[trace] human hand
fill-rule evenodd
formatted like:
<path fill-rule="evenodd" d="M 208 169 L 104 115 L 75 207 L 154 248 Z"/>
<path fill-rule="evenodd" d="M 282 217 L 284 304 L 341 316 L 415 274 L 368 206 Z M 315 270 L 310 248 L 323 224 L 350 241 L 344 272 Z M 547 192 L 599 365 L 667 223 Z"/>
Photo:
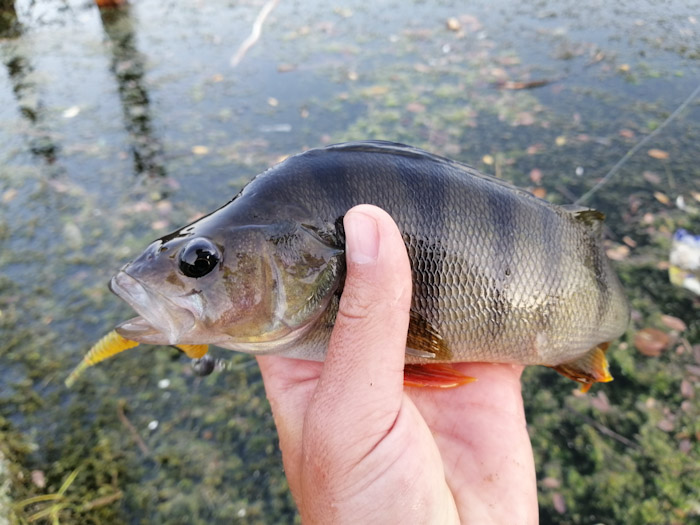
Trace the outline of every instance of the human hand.
<path fill-rule="evenodd" d="M 538 520 L 535 469 L 523 408 L 520 385 L 521 366 L 463 362 L 454 367 L 479 381 L 454 389 L 410 388 L 403 387 L 403 366 L 411 296 L 410 265 L 400 233 L 389 215 L 374 206 L 360 205 L 345 215 L 347 275 L 338 315 L 324 364 L 266 355 L 258 358 L 278 432 L 287 479 L 304 523 L 422 523 L 535 524 Z"/>

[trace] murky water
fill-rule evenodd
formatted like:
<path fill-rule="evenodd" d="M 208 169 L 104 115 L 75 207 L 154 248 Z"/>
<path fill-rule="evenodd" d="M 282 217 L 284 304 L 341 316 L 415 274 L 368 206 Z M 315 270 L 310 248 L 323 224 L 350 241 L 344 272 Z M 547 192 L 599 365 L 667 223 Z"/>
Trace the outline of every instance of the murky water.
<path fill-rule="evenodd" d="M 56 491 L 77 467 L 79 473 L 67 491 L 61 523 L 168 523 L 291 522 L 297 518 L 283 476 L 273 427 L 258 372 L 250 357 L 218 351 L 231 368 L 203 379 L 192 377 L 187 360 L 171 349 L 137 349 L 89 371 L 72 391 L 65 390 L 62 380 L 94 341 L 131 313 L 106 287 L 107 279 L 151 240 L 224 203 L 251 177 L 286 155 L 342 140 L 375 138 L 409 143 L 465 162 L 532 189 L 554 202 L 571 202 L 593 186 L 635 143 L 655 129 L 700 83 L 700 4 L 691 1 L 618 3 L 562 0 L 515 7 L 508 2 L 351 2 L 334 6 L 324 2 L 280 2 L 265 23 L 261 37 L 234 69 L 230 62 L 264 3 L 143 1 L 115 10 L 75 1 L 18 1 L 0 24 L 0 187 L 0 431 L 14 475 L 13 500 Z M 673 433 L 659 428 L 650 407 L 616 423 L 594 406 L 570 395 L 571 387 L 543 371 L 528 374 L 525 387 L 540 479 L 556 479 L 560 487 L 575 466 L 550 454 L 537 430 L 547 428 L 542 416 L 548 411 L 577 409 L 635 440 L 648 426 L 686 454 L 677 461 L 697 462 L 700 428 L 690 422 L 698 412 L 693 347 L 700 343 L 697 298 L 668 284 L 664 267 L 673 230 L 680 226 L 700 234 L 700 102 L 695 100 L 588 202 L 608 214 L 609 249 L 617 257 L 636 312 L 630 336 L 612 360 L 617 381 L 604 390 L 621 413 L 636 409 L 628 398 L 651 399 L 675 415 Z M 590 493 L 542 486 L 543 522 L 588 523 L 614 515 L 603 505 L 582 513 Z M 679 349 L 652 363 L 630 345 L 634 329 L 659 325 L 661 313 L 682 319 L 689 328 L 676 336 Z M 678 515 L 699 503 L 682 487 L 662 502 Z M 551 440 L 584 455 L 598 442 L 577 443 L 564 428 Z M 597 465 L 590 471 L 606 478 L 629 467 Z M 643 485 L 661 479 L 658 466 L 639 473 Z M 649 385 L 660 369 L 670 372 L 663 383 Z M 662 453 L 645 448 L 645 461 L 653 463 Z M 30 505 L 19 510 L 27 518 L 43 508 Z M 539 82 L 543 87 L 516 89 L 518 83 Z M 652 489 L 639 489 L 634 498 L 652 497 Z M 543 399 L 540 390 L 551 390 L 558 401 Z M 593 429 L 598 428 L 578 419 L 578 428 Z"/>

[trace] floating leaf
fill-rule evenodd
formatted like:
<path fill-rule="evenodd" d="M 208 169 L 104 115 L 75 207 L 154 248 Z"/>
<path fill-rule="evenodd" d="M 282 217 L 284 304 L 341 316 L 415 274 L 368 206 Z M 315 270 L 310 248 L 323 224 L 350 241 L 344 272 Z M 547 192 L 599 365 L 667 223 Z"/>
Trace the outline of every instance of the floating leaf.
<path fill-rule="evenodd" d="M 621 129 L 619 132 L 620 135 L 625 138 L 632 139 L 636 136 L 635 135 L 634 131 L 624 128 L 626 129 Z"/>
<path fill-rule="evenodd" d="M 657 185 L 661 183 L 661 177 L 657 174 L 653 172 L 649 171 L 644 171 L 642 175 L 644 179 L 648 182 L 652 184 Z"/>
<path fill-rule="evenodd" d="M 650 157 L 661 160 L 669 158 L 669 153 L 663 150 L 653 148 L 647 151 L 647 153 Z"/>
<path fill-rule="evenodd" d="M 369 87 L 362 90 L 362 95 L 374 97 L 383 95 L 389 92 L 390 90 L 389 86 L 383 85 L 375 85 Z"/>
<path fill-rule="evenodd" d="M 539 169 L 535 168 L 531 170 L 529 175 L 531 180 L 533 183 L 538 185 L 541 183 L 542 177 L 542 171 Z"/>
<path fill-rule="evenodd" d="M 635 333 L 634 340 L 634 344 L 641 354 L 651 357 L 658 357 L 663 351 L 667 349 L 671 341 L 669 335 L 662 331 L 654 328 L 645 328 Z"/>
<path fill-rule="evenodd" d="M 458 31 L 461 29 L 461 25 L 458 19 L 454 17 L 451 17 L 447 19 L 446 24 L 447 29 L 451 31 Z"/>
<path fill-rule="evenodd" d="M 687 399 L 693 399 L 695 396 L 695 389 L 692 383 L 686 379 L 681 380 L 681 386 L 680 388 L 682 396 Z"/>
<path fill-rule="evenodd" d="M 637 242 L 635 240 L 628 236 L 624 236 L 622 239 L 625 244 L 631 248 L 633 248 L 637 246 Z"/>
<path fill-rule="evenodd" d="M 552 477 L 547 477 L 542 480 L 542 484 L 545 488 L 554 489 L 558 488 L 561 486 L 561 482 L 556 478 Z"/>
<path fill-rule="evenodd" d="M 562 494 L 557 492 L 552 495 L 553 505 L 555 510 L 560 514 L 564 514 L 566 511 L 566 505 L 565 500 Z"/>
<path fill-rule="evenodd" d="M 664 325 L 670 329 L 680 332 L 687 330 L 687 326 L 684 321 L 676 317 L 668 315 L 662 315 L 661 320 Z"/>
<path fill-rule="evenodd" d="M 546 189 L 542 187 L 537 187 L 533 189 L 532 190 L 532 194 L 541 199 L 545 198 L 547 193 Z"/>
<path fill-rule="evenodd" d="M 656 200 L 667 206 L 671 204 L 671 201 L 669 197 L 663 193 L 658 191 L 657 191 L 653 194 Z"/>
<path fill-rule="evenodd" d="M 607 249 L 606 253 L 609 258 L 613 260 L 618 261 L 624 260 L 628 256 L 630 252 L 630 248 L 625 245 L 616 245 Z"/>
<path fill-rule="evenodd" d="M 17 196 L 18 192 L 16 189 L 12 188 L 7 190 L 2 194 L 2 199 L 1 197 L 2 202 L 6 204 L 10 202 Z"/>
<path fill-rule="evenodd" d="M 413 113 L 422 113 L 426 111 L 426 106 L 420 103 L 416 102 L 412 102 L 406 105 L 406 110 Z"/>

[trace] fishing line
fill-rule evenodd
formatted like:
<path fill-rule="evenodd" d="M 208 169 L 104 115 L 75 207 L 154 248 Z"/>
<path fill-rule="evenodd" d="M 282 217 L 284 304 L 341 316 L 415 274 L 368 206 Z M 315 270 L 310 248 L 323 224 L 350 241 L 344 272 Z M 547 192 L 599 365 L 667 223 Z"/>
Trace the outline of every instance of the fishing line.
<path fill-rule="evenodd" d="M 579 204 L 586 200 L 595 193 L 612 178 L 627 160 L 649 141 L 657 135 L 663 128 L 677 117 L 700 92 L 700 84 L 696 88 L 674 112 L 659 126 L 652 132 L 641 140 L 624 155 L 602 179 L 587 192 L 574 202 L 574 204 Z"/>

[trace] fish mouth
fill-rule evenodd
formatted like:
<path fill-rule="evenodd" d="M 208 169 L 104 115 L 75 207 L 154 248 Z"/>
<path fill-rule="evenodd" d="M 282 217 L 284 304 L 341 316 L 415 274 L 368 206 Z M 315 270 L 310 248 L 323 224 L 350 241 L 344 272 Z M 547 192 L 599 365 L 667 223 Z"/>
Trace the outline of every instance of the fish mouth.
<path fill-rule="evenodd" d="M 193 312 L 175 304 L 165 296 L 149 288 L 142 282 L 122 269 L 110 280 L 109 289 L 119 297 L 127 302 L 140 316 L 127 321 L 116 327 L 116 331 L 125 338 L 141 343 L 154 344 L 178 344 L 183 336 L 195 326 L 195 317 Z"/>

